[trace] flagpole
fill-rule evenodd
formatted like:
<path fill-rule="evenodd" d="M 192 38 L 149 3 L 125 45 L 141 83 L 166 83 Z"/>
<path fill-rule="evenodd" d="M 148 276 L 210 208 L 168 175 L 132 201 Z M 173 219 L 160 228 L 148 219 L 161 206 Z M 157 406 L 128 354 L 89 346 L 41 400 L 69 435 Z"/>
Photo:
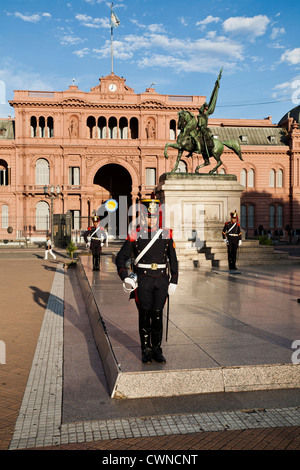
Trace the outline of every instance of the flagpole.
<path fill-rule="evenodd" d="M 113 72 L 113 27 L 111 23 L 111 75 Z M 113 7 L 113 3 L 111 3 L 111 14 L 112 16 Z"/>

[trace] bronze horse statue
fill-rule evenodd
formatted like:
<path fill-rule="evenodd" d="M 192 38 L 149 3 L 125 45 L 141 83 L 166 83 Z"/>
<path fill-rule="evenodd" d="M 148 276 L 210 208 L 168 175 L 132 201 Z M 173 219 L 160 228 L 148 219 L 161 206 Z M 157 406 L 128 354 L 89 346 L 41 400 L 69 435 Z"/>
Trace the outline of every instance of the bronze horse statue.
<path fill-rule="evenodd" d="M 184 151 L 188 152 L 188 157 L 192 156 L 196 149 L 196 146 L 194 140 L 196 137 L 195 131 L 197 128 L 197 120 L 193 113 L 185 110 L 178 111 L 178 129 L 180 129 L 180 133 L 178 136 L 176 143 L 166 143 L 164 151 L 164 156 L 168 159 L 167 149 L 170 147 L 173 148 L 178 149 L 178 156 L 174 167 L 171 171 L 173 174 L 177 169 L 182 155 Z M 204 159 L 204 163 L 196 167 L 195 172 L 198 173 L 199 169 L 210 164 L 209 159 L 213 156 L 217 162 L 217 164 L 213 169 L 209 171 L 209 175 L 215 173 L 222 163 L 221 156 L 224 150 L 224 146 L 234 151 L 237 156 L 243 161 L 239 140 L 227 140 L 223 142 L 217 138 L 213 138 L 214 147 L 213 150 L 213 154 Z M 189 130 L 193 130 L 193 137 L 190 135 Z"/>

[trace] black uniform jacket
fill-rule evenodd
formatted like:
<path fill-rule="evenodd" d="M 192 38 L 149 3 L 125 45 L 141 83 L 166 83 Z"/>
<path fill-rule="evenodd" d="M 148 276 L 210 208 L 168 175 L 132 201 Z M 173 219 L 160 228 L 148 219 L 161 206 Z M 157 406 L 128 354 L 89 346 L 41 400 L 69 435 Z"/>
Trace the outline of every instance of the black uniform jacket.
<path fill-rule="evenodd" d="M 93 235 L 92 240 L 99 242 L 103 241 L 102 242 L 106 240 L 106 233 L 103 227 L 96 227 L 96 229 L 93 225 L 93 227 L 89 227 L 83 234 L 83 237 L 86 243 L 88 242 L 88 237 L 90 237 L 94 234 L 94 236 Z M 94 232 L 95 232 L 96 232 L 95 235 Z"/>
<path fill-rule="evenodd" d="M 178 279 L 178 266 L 175 248 L 175 244 L 172 237 L 172 230 L 163 227 L 163 230 L 159 237 L 138 262 L 140 264 L 152 265 L 154 268 L 142 268 L 135 266 L 133 270 L 138 276 L 145 275 L 157 277 L 160 276 L 165 276 L 167 272 L 167 268 L 159 268 L 155 269 L 156 264 L 167 264 L 169 261 L 170 273 L 170 282 L 177 285 Z M 133 268 L 135 259 L 138 255 L 150 241 L 157 230 L 151 232 L 150 229 L 141 227 L 129 233 L 127 238 L 116 257 L 116 264 L 119 276 L 123 280 L 128 276 L 128 262 Z"/>
<path fill-rule="evenodd" d="M 239 223 L 233 223 L 230 221 L 231 222 L 226 222 L 223 229 L 222 234 L 223 239 L 227 238 L 229 240 L 233 237 L 238 241 L 242 239 L 242 237 L 241 228 Z"/>

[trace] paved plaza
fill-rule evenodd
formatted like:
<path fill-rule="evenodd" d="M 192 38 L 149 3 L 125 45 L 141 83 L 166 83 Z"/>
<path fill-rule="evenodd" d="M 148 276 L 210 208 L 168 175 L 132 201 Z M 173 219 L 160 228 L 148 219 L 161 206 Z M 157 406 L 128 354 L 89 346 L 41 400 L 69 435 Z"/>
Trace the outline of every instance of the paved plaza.
<path fill-rule="evenodd" d="M 6 328 L 11 327 L 9 343 L 25 341 L 23 348 L 31 349 L 27 362 L 19 373 L 19 391 L 9 383 L 16 378 L 12 371 L 11 361 L 18 361 L 17 357 L 11 357 L 11 345 L 7 344 L 6 364 L 0 364 L 1 394 L 6 400 L 6 407 L 0 408 L 8 431 L 2 427 L 3 435 L 1 448 L 18 449 L 46 448 L 57 449 L 176 449 L 241 448 L 242 436 L 244 447 L 300 448 L 298 428 L 300 424 L 299 395 L 300 384 L 293 341 L 300 340 L 300 306 L 298 302 L 300 279 L 299 265 L 242 268 L 240 275 L 232 275 L 224 271 L 196 270 L 180 273 L 179 287 L 170 303 L 170 319 L 168 341 L 162 346 L 167 359 L 167 365 L 151 364 L 149 370 L 140 362 L 135 307 L 122 290 L 122 285 L 116 274 L 109 247 L 101 258 L 101 273 L 92 273 L 90 256 L 82 256 L 82 264 L 107 329 L 113 352 L 123 374 L 129 373 L 142 377 L 173 374 L 178 382 L 178 387 L 171 381 L 172 392 L 157 397 L 150 391 L 154 383 L 149 382 L 149 392 L 134 398 L 112 398 L 105 369 L 99 355 L 80 286 L 77 269 L 66 269 L 65 264 L 67 260 L 61 251 L 55 261 L 42 261 L 42 252 L 28 251 L 20 253 L 1 250 L 0 261 L 3 275 L 2 286 L 12 281 L 15 268 L 15 280 L 23 283 L 24 299 L 19 299 L 19 314 L 24 309 L 24 335 L 16 330 L 12 308 L 16 309 L 17 301 L 7 302 Z M 185 371 L 184 380 L 199 370 L 225 371 L 231 368 L 258 374 L 255 388 L 231 391 L 230 387 L 222 390 L 198 390 L 191 379 L 191 393 L 187 395 L 179 374 Z M 262 366 L 269 369 L 264 386 L 260 389 Z M 293 370 L 291 381 L 287 379 L 286 368 Z M 27 315 L 36 310 L 36 317 L 27 319 Z M 32 342 L 27 332 L 32 327 Z M 5 389 L 6 385 L 12 387 L 9 394 Z"/>

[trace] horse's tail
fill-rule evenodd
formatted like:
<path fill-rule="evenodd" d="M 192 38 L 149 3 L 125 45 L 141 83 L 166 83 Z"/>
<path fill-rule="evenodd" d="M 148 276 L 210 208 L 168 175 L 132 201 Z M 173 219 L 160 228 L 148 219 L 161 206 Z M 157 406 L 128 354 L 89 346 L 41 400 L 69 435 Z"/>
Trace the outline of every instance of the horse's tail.
<path fill-rule="evenodd" d="M 235 152 L 241 160 L 243 160 L 240 143 L 238 140 L 227 140 L 223 142 L 224 145 Z"/>

